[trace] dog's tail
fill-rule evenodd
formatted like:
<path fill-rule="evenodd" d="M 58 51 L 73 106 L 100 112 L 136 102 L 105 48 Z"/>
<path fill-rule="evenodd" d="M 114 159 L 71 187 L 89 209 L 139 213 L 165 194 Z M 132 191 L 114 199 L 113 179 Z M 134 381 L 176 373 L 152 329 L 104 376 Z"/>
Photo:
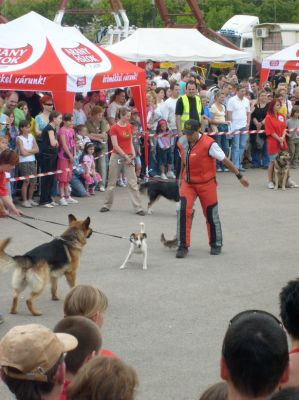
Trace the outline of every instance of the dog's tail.
<path fill-rule="evenodd" d="M 140 233 L 145 233 L 145 226 L 144 222 L 140 222 Z"/>
<path fill-rule="evenodd" d="M 140 193 L 145 193 L 146 189 L 147 191 L 148 186 L 148 182 L 142 182 L 141 184 L 140 182 L 139 189 Z"/>
<path fill-rule="evenodd" d="M 12 238 L 6 238 L 8 239 L 1 240 L 0 243 L 0 253 L 3 253 L 8 244 L 10 243 L 11 239 Z"/>
<path fill-rule="evenodd" d="M 164 233 L 162 233 L 161 236 L 160 240 L 166 248 L 167 247 L 172 248 L 177 246 L 177 239 L 176 235 L 174 238 L 168 240 L 167 238 L 166 240 Z"/>
<path fill-rule="evenodd" d="M 13 267 L 16 265 L 14 258 L 6 254 L 4 250 L 10 242 L 11 240 L 11 238 L 6 238 L 8 239 L 1 240 L 0 243 L 0 271 L 6 271 L 8 268 Z"/>

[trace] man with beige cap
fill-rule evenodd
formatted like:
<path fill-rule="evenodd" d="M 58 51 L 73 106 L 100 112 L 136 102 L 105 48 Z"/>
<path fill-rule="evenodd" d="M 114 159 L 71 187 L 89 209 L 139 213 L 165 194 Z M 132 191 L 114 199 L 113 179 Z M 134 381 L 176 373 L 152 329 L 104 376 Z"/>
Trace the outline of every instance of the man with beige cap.
<path fill-rule="evenodd" d="M 17 400 L 59 400 L 64 382 L 65 376 L 64 353 L 73 350 L 78 344 L 77 339 L 72 335 L 61 333 L 54 333 L 49 329 L 41 325 L 35 324 L 30 324 L 22 326 L 17 326 L 13 328 L 4 336 L 0 342 L 0 373 L 3 381 L 15 396 Z"/>

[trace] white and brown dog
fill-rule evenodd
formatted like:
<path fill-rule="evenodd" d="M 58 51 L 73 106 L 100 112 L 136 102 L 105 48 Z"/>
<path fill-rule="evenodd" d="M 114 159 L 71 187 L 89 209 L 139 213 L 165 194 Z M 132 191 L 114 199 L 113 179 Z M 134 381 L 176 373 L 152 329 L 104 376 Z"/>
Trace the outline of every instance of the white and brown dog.
<path fill-rule="evenodd" d="M 127 263 L 131 257 L 133 253 L 138 254 L 142 254 L 143 256 L 143 270 L 147 270 L 147 244 L 146 240 L 147 236 L 145 232 L 145 226 L 143 222 L 141 222 L 140 225 L 141 228 L 139 233 L 132 233 L 130 236 L 130 243 L 131 241 L 129 252 L 125 260 L 121 266 L 120 269 L 124 269 L 125 268 Z"/>

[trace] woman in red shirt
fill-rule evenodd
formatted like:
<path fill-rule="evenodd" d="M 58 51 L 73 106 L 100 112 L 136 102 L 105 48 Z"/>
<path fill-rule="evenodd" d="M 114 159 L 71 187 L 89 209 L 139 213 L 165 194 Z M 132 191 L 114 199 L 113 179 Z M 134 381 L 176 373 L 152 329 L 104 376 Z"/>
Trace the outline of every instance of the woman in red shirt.
<path fill-rule="evenodd" d="M 275 98 L 270 102 L 267 115 L 265 119 L 265 131 L 267 142 L 267 146 L 269 158 L 270 163 L 268 169 L 268 189 L 274 189 L 273 176 L 274 165 L 274 161 L 277 155 L 280 150 L 287 150 L 286 135 L 286 124 L 285 115 L 278 113 L 282 105 L 279 99 Z"/>
<path fill-rule="evenodd" d="M 135 169 L 134 160 L 136 155 L 133 144 L 133 131 L 132 126 L 130 123 L 131 113 L 127 108 L 123 107 L 119 109 L 119 121 L 110 128 L 110 135 L 113 148 L 109 164 L 109 171 L 108 182 L 104 206 L 99 210 L 102 212 L 107 212 L 111 210 L 117 180 L 123 165 L 126 177 L 128 178 L 128 184 L 130 195 L 136 214 L 144 216 L 145 214 L 142 207 Z"/>

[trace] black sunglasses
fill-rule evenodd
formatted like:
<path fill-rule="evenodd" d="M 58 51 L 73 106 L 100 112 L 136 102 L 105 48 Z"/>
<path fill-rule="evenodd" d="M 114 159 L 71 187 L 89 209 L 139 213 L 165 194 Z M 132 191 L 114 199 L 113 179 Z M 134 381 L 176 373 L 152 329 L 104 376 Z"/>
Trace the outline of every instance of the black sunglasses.
<path fill-rule="evenodd" d="M 44 103 L 44 105 L 51 106 L 53 106 L 53 103 Z"/>
<path fill-rule="evenodd" d="M 232 318 L 229 323 L 229 326 L 236 322 L 237 320 L 243 316 L 248 315 L 256 315 L 258 314 L 270 317 L 273 320 L 280 326 L 283 328 L 282 322 L 275 316 L 267 311 L 261 310 L 249 309 L 251 310 L 246 310 L 239 313 Z"/>

